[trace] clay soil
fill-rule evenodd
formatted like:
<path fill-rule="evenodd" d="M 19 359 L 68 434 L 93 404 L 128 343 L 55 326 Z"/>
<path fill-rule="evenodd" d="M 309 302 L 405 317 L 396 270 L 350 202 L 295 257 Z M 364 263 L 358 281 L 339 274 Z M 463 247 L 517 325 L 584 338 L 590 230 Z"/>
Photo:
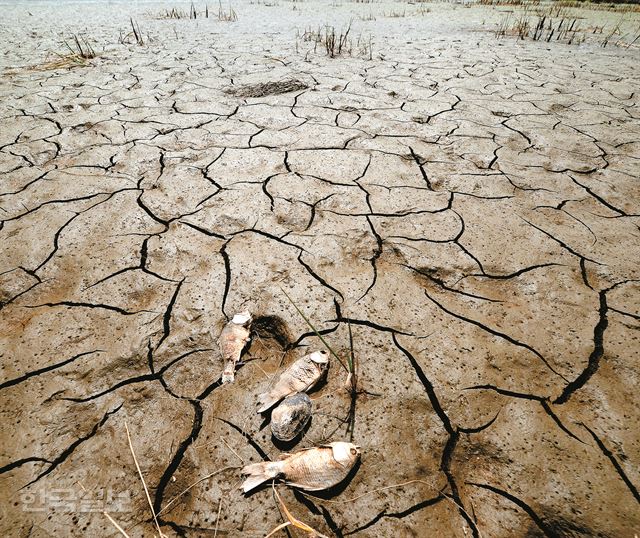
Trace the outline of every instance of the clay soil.
<path fill-rule="evenodd" d="M 118 536 L 106 513 L 132 537 L 159 535 L 127 439 L 126 425 L 163 536 L 261 536 L 285 521 L 270 484 L 246 497 L 239 489 L 243 464 L 277 458 L 282 452 L 350 438 L 362 448 L 362 461 L 346 482 L 325 494 L 308 495 L 279 484 L 277 491 L 292 514 L 326 536 L 418 537 L 632 537 L 640 532 L 640 361 L 640 93 L 638 13 L 572 9 L 582 26 L 575 43 L 494 35 L 512 7 L 454 3 L 260 2 L 234 1 L 237 21 L 219 20 L 217 4 L 189 19 L 189 3 L 3 2 L 0 24 L 0 387 L 0 535 L 5 536 Z M 276 445 L 255 399 L 281 368 L 322 344 L 285 294 L 312 322 L 346 365 L 352 349 L 357 365 L 356 393 L 345 387 L 347 372 L 334 358 L 326 381 L 311 393 L 315 415 L 300 441 Z M 253 337 L 233 384 L 222 385 L 217 337 L 230 316 L 244 309 L 254 313 Z M 347 48 L 333 58 L 325 51 L 326 24 L 344 32 L 351 21 Z M 75 34 L 93 46 L 96 58 L 73 56 Z M 187 18 L 162 18 L 176 6 Z M 601 41 L 622 20 L 605 48 Z M 308 535 L 292 527 L 289 536 Z"/>

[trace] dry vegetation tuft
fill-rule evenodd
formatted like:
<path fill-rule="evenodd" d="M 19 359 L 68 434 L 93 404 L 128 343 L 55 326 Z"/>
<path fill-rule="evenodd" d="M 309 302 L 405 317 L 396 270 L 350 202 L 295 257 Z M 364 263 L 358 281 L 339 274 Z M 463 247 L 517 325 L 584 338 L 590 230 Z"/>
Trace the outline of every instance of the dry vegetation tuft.
<path fill-rule="evenodd" d="M 248 98 L 263 97 L 269 95 L 277 95 L 306 89 L 309 87 L 304 83 L 295 79 L 289 80 L 254 84 L 241 86 L 236 88 L 231 88 L 225 92 L 237 97 Z"/>
<path fill-rule="evenodd" d="M 301 38 L 303 42 L 313 43 L 313 52 L 317 53 L 319 48 L 324 51 L 330 58 L 334 58 L 342 56 L 353 56 L 359 54 L 372 60 L 372 38 L 370 34 L 366 39 L 360 34 L 354 42 L 351 31 L 352 23 L 350 22 L 347 27 L 338 32 L 334 26 L 326 25 L 315 30 L 309 28 L 301 35 L 296 35 L 296 51 L 298 51 L 298 38 Z"/>
<path fill-rule="evenodd" d="M 512 36 L 522 40 L 528 40 L 548 42 L 559 42 L 567 44 L 580 44 L 586 41 L 588 37 L 596 34 L 604 36 L 597 41 L 603 48 L 610 44 L 621 47 L 630 47 L 635 45 L 640 38 L 640 27 L 634 34 L 622 32 L 623 17 L 614 25 L 605 31 L 605 25 L 582 27 L 580 23 L 584 19 L 579 14 L 574 12 L 561 1 L 544 8 L 537 8 L 538 0 L 529 0 L 528 4 L 523 2 L 524 9 L 520 12 L 514 11 L 508 12 L 500 22 L 495 33 L 497 37 Z M 506 0 L 512 2 L 522 2 L 522 0 Z M 485 4 L 491 0 L 480 0 Z"/>
<path fill-rule="evenodd" d="M 228 9 L 224 9 L 220 0 L 219 5 L 218 20 L 228 22 L 234 22 L 238 20 L 237 14 L 233 8 L 229 5 Z"/>
<path fill-rule="evenodd" d="M 97 55 L 92 45 L 84 36 L 79 36 L 74 33 L 70 41 L 62 41 L 69 52 L 64 54 L 53 52 L 55 58 L 29 68 L 31 70 L 42 71 L 85 66 L 89 64 L 88 60 L 94 59 Z"/>

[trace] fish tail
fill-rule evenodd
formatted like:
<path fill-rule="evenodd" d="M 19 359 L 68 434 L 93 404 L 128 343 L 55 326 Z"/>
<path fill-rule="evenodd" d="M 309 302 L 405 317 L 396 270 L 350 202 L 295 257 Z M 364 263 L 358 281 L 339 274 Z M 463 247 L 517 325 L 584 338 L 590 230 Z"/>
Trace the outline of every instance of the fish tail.
<path fill-rule="evenodd" d="M 263 462 L 251 464 L 242 468 L 242 474 L 249 475 L 249 477 L 243 482 L 242 487 L 244 493 L 247 493 L 267 480 L 275 478 L 282 472 L 282 463 L 280 460 L 275 462 Z"/>
<path fill-rule="evenodd" d="M 222 374 L 222 383 L 224 384 L 233 382 L 235 377 L 235 361 L 229 360 L 226 364 L 225 368 Z"/>
<path fill-rule="evenodd" d="M 272 394 L 267 392 L 262 394 L 258 395 L 258 399 L 260 406 L 257 413 L 263 413 L 269 409 L 278 402 L 280 398 L 272 396 Z"/>

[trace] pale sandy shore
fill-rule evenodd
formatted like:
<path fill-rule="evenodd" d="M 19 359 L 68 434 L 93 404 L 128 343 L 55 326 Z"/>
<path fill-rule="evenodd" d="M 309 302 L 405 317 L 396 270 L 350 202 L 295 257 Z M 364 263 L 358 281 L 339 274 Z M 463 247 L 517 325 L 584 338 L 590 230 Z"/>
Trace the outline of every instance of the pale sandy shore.
<path fill-rule="evenodd" d="M 277 486 L 290 513 L 326 536 L 421 537 L 632 537 L 640 532 L 639 344 L 640 296 L 640 38 L 640 13 L 570 9 L 561 14 L 575 23 L 574 42 L 494 35 L 509 15 L 515 23 L 522 9 L 446 3 L 272 2 L 233 1 L 236 22 L 218 20 L 218 5 L 197 4 L 198 19 L 160 19 L 173 6 L 189 14 L 189 3 L 111 2 L 2 2 L 0 22 L 0 436 L 0 535 L 5 536 L 117 536 L 106 512 L 132 537 L 159 535 L 127 442 L 126 424 L 164 536 L 264 536 L 285 520 L 270 486 L 245 497 L 239 489 L 241 465 L 330 441 L 351 439 L 363 448 L 361 464 L 341 487 L 317 497 Z M 290 446 L 275 444 L 255 402 L 281 367 L 322 344 L 286 297 L 285 291 L 344 360 L 349 356 L 351 329 L 359 392 L 354 398 L 344 387 L 347 371 L 334 359 L 326 382 L 311 393 L 315 412 L 302 440 Z M 217 336 L 229 316 L 248 308 L 256 318 L 252 343 L 232 385 L 222 385 Z M 339 34 L 351 23 L 347 52 L 331 59 L 311 35 L 333 25 Z M 92 60 L 68 56 L 74 35 L 97 52 Z M 137 45 L 131 21 L 144 42 Z"/>

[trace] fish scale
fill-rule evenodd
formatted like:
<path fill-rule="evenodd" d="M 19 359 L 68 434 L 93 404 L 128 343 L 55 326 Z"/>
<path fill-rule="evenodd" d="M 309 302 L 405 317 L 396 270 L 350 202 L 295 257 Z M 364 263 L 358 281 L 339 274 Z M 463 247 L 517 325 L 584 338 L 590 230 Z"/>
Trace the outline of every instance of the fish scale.
<path fill-rule="evenodd" d="M 260 394 L 258 397 L 260 404 L 258 412 L 261 413 L 266 411 L 277 403 L 282 399 L 297 392 L 307 391 L 317 383 L 326 371 L 330 360 L 326 351 L 316 351 L 297 360 L 282 373 L 276 383 L 268 392 Z"/>
<path fill-rule="evenodd" d="M 346 475 L 344 467 L 339 464 L 333 459 L 331 448 L 323 448 L 318 450 L 313 454 L 313 458 L 308 457 L 307 453 L 302 453 L 297 457 L 294 456 L 287 466 L 286 477 L 286 483 L 293 485 L 304 485 L 306 489 L 310 490 L 313 488 L 323 489 L 329 483 L 334 483 L 341 480 Z"/>

